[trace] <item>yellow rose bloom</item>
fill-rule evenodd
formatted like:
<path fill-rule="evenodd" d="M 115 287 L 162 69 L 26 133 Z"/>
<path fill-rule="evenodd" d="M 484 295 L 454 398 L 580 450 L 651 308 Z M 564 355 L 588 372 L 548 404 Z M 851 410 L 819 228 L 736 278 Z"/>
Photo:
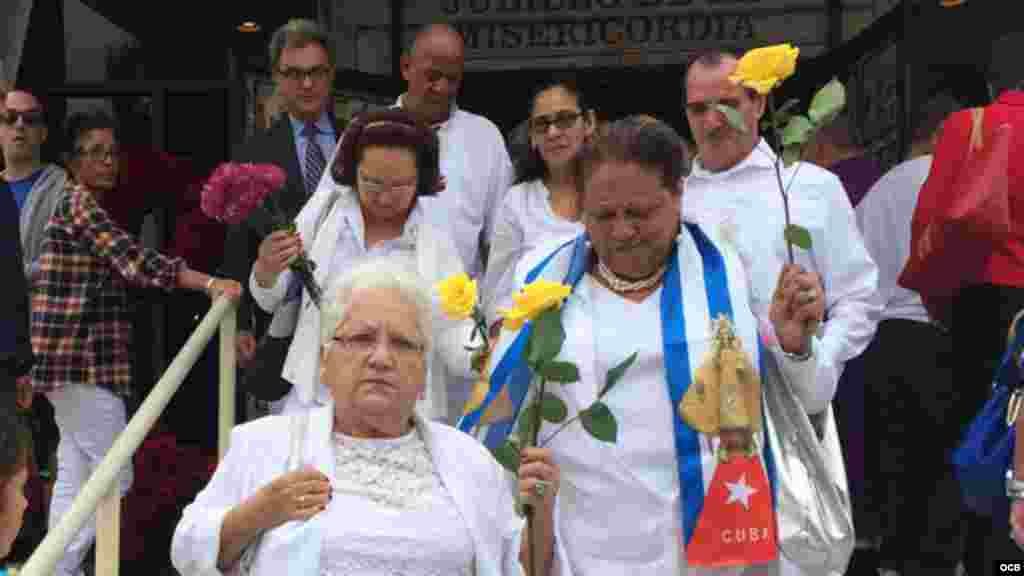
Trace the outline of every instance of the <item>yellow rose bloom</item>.
<path fill-rule="evenodd" d="M 469 318 L 472 314 L 477 302 L 477 284 L 475 280 L 471 280 L 467 274 L 463 273 L 447 278 L 436 285 L 440 298 L 442 308 L 450 318 L 460 320 Z"/>
<path fill-rule="evenodd" d="M 535 319 L 539 314 L 548 309 L 559 306 L 568 296 L 571 292 L 571 287 L 564 284 L 545 280 L 538 280 L 532 283 L 528 284 L 513 297 L 515 305 L 510 309 L 498 311 L 504 319 L 503 327 L 512 330 L 519 330 L 526 321 Z"/>
<path fill-rule="evenodd" d="M 762 95 L 766 95 L 776 86 L 795 72 L 799 49 L 787 43 L 754 49 L 748 52 L 740 59 L 736 69 L 729 79 L 733 82 L 755 90 Z"/>

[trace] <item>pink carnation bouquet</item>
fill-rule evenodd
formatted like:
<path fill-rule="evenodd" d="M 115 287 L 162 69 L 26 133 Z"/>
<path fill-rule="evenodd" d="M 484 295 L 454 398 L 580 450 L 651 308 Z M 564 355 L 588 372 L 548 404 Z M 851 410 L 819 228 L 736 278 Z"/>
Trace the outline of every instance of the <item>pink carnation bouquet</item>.
<path fill-rule="evenodd" d="M 296 226 L 279 205 L 275 192 L 284 186 L 287 178 L 284 170 L 274 164 L 221 163 L 203 185 L 201 203 L 202 212 L 212 219 L 229 224 L 248 222 L 263 238 L 275 230 L 285 230 L 296 234 Z M 315 264 L 303 253 L 290 264 L 290 268 L 298 277 L 314 303 L 320 307 L 322 292 L 314 277 Z"/>

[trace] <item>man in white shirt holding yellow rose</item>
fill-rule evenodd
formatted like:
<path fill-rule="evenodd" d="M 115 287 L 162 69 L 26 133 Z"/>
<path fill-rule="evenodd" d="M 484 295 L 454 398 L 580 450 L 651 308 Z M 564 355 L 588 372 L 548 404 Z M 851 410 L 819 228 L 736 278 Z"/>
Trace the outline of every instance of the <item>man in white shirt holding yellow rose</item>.
<path fill-rule="evenodd" d="M 783 235 L 786 219 L 775 166 L 776 154 L 759 133 L 759 123 L 766 110 L 766 91 L 739 85 L 729 78 L 737 69 L 740 59 L 725 52 L 712 52 L 697 57 L 687 70 L 685 103 L 686 113 L 698 152 L 691 174 L 686 178 L 682 206 L 683 217 L 710 230 L 719 229 L 732 239 L 744 262 L 750 282 L 751 307 L 765 330 L 775 282 L 787 260 L 787 244 Z M 809 163 L 798 162 L 781 169 L 781 180 L 787 188 L 791 222 L 808 230 L 812 243 L 808 250 L 793 246 L 795 263 L 821 276 L 826 296 L 826 319 L 811 342 L 818 362 L 817 384 L 832 397 L 846 361 L 862 353 L 873 337 L 882 307 L 877 295 L 878 269 L 866 250 L 845 191 L 836 175 Z M 736 109 L 746 130 L 740 131 L 731 126 L 718 104 Z M 774 82 L 791 74 L 796 54 L 788 68 Z"/>

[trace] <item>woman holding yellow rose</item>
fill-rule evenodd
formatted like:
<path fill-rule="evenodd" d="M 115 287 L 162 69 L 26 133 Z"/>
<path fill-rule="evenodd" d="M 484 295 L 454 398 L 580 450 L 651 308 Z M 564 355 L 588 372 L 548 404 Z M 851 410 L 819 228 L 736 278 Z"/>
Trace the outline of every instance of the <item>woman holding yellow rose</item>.
<path fill-rule="evenodd" d="M 499 456 L 510 437 L 519 443 L 520 492 L 535 495 L 534 532 L 528 536 L 542 556 L 537 560 L 562 575 L 803 574 L 779 556 L 770 486 L 773 474 L 759 420 L 760 372 L 789 382 L 809 412 L 821 411 L 829 399 L 814 388 L 815 353 L 805 347 L 808 320 L 822 317 L 821 286 L 815 275 L 788 266 L 780 276 L 771 313 L 772 339 L 760 340 L 758 324 L 748 306 L 747 283 L 737 255 L 696 226 L 681 223 L 679 181 L 689 163 L 678 135 L 664 123 L 627 118 L 614 123 L 582 152 L 582 221 L 587 232 L 570 242 L 551 243 L 527 255 L 516 273 L 522 290 L 509 310 L 490 367 L 490 389 L 477 409 L 469 411 L 459 427 L 476 433 Z M 532 334 L 551 333 L 543 310 L 558 309 L 565 337 L 553 364 L 574 364 L 577 381 L 545 385 L 547 393 L 572 416 L 589 410 L 589 416 L 556 424 L 544 415 L 535 449 L 522 437 L 521 406 L 530 400 L 537 353 Z M 751 393 L 741 397 L 747 412 L 726 409 L 722 415 L 743 417 L 725 427 L 715 404 L 713 431 L 690 413 L 690 403 L 706 410 L 706 399 L 738 381 Z M 751 444 L 731 443 L 738 431 L 747 434 Z M 594 411 L 595 400 L 612 418 Z M 537 490 L 538 480 L 550 483 Z"/>
<path fill-rule="evenodd" d="M 401 110 L 387 110 L 360 115 L 351 122 L 340 139 L 331 170 L 296 219 L 298 234 L 272 233 L 262 244 L 250 280 L 250 289 L 257 303 L 270 314 L 296 303 L 301 287 L 287 265 L 304 246 L 310 246 L 309 256 L 316 264 L 315 276 L 319 286 L 327 286 L 331 279 L 367 258 L 387 257 L 405 259 L 426 282 L 435 283 L 464 272 L 455 245 L 443 225 L 446 215 L 434 195 L 441 186 L 437 134 Z M 461 414 L 461 402 L 449 400 L 449 386 L 468 387 L 471 378 L 470 353 L 466 350 L 474 324 L 464 316 L 452 321 L 440 309 L 440 302 L 435 302 L 434 348 L 428 359 L 428 384 L 419 406 L 421 413 L 432 419 L 446 421 Z M 316 363 L 319 347 L 319 312 L 307 294 L 302 293 L 294 337 L 281 376 L 293 385 L 280 411 L 290 412 L 326 405 L 331 396 L 319 379 Z M 458 288 L 469 298 L 467 283 Z"/>

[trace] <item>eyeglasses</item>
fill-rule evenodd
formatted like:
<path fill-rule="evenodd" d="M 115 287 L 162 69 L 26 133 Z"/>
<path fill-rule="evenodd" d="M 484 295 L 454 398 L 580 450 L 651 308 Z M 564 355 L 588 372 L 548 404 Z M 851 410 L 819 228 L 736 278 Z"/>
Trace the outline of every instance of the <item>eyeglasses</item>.
<path fill-rule="evenodd" d="M 107 160 L 108 158 L 112 161 L 118 159 L 120 155 L 120 150 L 116 147 L 108 149 L 98 146 L 86 150 L 80 148 L 76 149 L 76 153 L 81 156 L 84 156 L 95 162 L 102 162 Z"/>
<path fill-rule="evenodd" d="M 317 66 L 312 68 L 306 69 L 295 67 L 280 68 L 279 73 L 286 79 L 293 82 L 303 82 L 307 77 L 314 81 L 323 81 L 327 79 L 331 70 L 329 66 Z"/>
<path fill-rule="evenodd" d="M 336 335 L 333 339 L 344 351 L 363 356 L 369 355 L 375 351 L 382 339 L 387 342 L 387 348 L 401 358 L 410 358 L 420 355 L 425 351 L 425 347 L 422 343 L 400 336 L 385 334 L 372 330 L 366 330 L 343 335 Z"/>
<path fill-rule="evenodd" d="M 573 127 L 578 119 L 583 116 L 583 112 L 562 112 L 547 116 L 540 116 L 529 119 L 529 125 L 530 131 L 536 135 L 545 135 L 553 124 L 560 130 L 566 130 Z"/>
<path fill-rule="evenodd" d="M 380 195 L 386 192 L 390 192 L 401 195 L 415 194 L 417 183 L 395 184 L 386 183 L 376 180 L 370 179 L 360 173 L 357 179 L 358 189 L 369 195 Z"/>
<path fill-rule="evenodd" d="M 18 110 L 7 110 L 5 114 L 0 115 L 0 123 L 12 126 L 16 124 L 19 117 L 25 126 L 31 126 L 33 127 L 45 125 L 45 120 L 42 112 L 38 110 L 16 111 Z"/>

